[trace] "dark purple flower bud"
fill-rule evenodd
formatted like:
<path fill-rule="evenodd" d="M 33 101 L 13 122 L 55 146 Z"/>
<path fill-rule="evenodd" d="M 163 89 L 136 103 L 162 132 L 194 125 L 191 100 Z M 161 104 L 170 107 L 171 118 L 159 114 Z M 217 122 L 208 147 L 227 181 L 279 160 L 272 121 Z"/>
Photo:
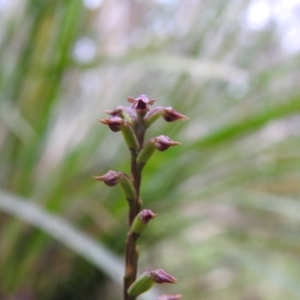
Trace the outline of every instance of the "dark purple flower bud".
<path fill-rule="evenodd" d="M 168 122 L 170 122 L 178 120 L 188 120 L 189 118 L 182 114 L 181 114 L 174 109 L 175 108 L 169 107 L 165 107 L 164 109 L 163 118 Z"/>
<path fill-rule="evenodd" d="M 178 294 L 174 295 L 164 295 L 160 296 L 157 300 L 177 300 L 182 298 L 182 295 Z"/>
<path fill-rule="evenodd" d="M 107 118 L 99 120 L 102 123 L 109 126 L 109 127 L 113 132 L 117 132 L 121 130 L 122 126 L 124 123 L 125 122 L 121 117 L 117 116 L 112 116 L 111 118 Z"/>
<path fill-rule="evenodd" d="M 148 209 L 145 209 L 141 211 L 139 215 L 140 220 L 145 224 L 149 223 L 150 219 L 151 220 L 157 216 L 158 215 L 152 212 L 152 211 Z"/>
<path fill-rule="evenodd" d="M 111 115 L 112 116 L 117 116 L 122 117 L 122 114 L 123 106 L 119 106 L 117 107 L 113 110 L 105 110 L 106 113 Z"/>
<path fill-rule="evenodd" d="M 149 107 L 151 104 L 152 106 L 155 101 L 156 100 L 149 100 L 147 96 L 143 94 L 137 98 L 135 99 L 130 97 L 126 98 L 128 99 L 128 102 L 133 103 L 133 104 L 132 108 L 136 110 L 136 112 L 140 114 L 140 115 L 144 115 L 149 109 Z"/>
<path fill-rule="evenodd" d="M 164 135 L 160 135 L 160 136 L 153 138 L 155 142 L 155 146 L 157 150 L 161 151 L 165 151 L 166 150 L 171 146 L 180 145 L 181 143 L 174 141 L 173 141 L 168 137 Z"/>
<path fill-rule="evenodd" d="M 158 215 L 152 212 L 152 211 L 148 209 L 144 209 L 136 216 L 131 227 L 131 232 L 136 234 L 140 235 L 144 232 L 148 225 L 148 224 L 150 221 L 151 220 L 157 216 Z"/>
<path fill-rule="evenodd" d="M 110 170 L 105 174 L 101 176 L 95 176 L 94 178 L 100 181 L 102 181 L 108 186 L 114 186 L 118 184 L 119 180 L 123 173 Z"/>
<path fill-rule="evenodd" d="M 117 116 L 122 118 L 128 122 L 132 123 L 133 122 L 136 120 L 136 114 L 135 110 L 134 110 L 130 107 L 118 106 L 116 109 L 112 110 L 106 110 L 105 112 L 113 116 Z"/>
<path fill-rule="evenodd" d="M 174 277 L 167 273 L 163 270 L 162 269 L 158 269 L 158 270 L 149 271 L 151 272 L 151 277 L 155 283 L 161 284 L 164 283 L 176 283 L 178 280 Z"/>

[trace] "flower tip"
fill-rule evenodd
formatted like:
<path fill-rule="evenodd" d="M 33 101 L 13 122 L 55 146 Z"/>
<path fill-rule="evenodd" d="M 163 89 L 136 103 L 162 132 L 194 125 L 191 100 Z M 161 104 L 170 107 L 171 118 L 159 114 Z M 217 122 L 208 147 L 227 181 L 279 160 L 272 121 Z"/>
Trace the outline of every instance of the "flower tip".
<path fill-rule="evenodd" d="M 119 172 L 114 171 L 110 170 L 105 174 L 101 176 L 93 176 L 93 178 L 99 181 L 103 181 L 107 186 L 116 186 L 114 185 L 118 184 L 121 173 Z"/>
<path fill-rule="evenodd" d="M 150 221 L 151 220 L 155 218 L 158 214 L 153 213 L 152 211 L 148 209 L 145 209 L 141 211 L 139 215 L 140 220 L 145 224 L 149 223 Z"/>
<path fill-rule="evenodd" d="M 179 280 L 178 279 L 164 271 L 165 270 L 159 269 L 157 270 L 151 271 L 151 276 L 154 282 L 159 284 L 164 283 L 175 283 Z"/>
<path fill-rule="evenodd" d="M 109 118 L 101 119 L 98 121 L 101 122 L 103 124 L 108 125 L 110 129 L 114 132 L 120 131 L 122 127 L 123 123 L 124 125 L 124 121 L 121 117 L 114 115 L 113 116 Z"/>
<path fill-rule="evenodd" d="M 165 151 L 166 150 L 171 146 L 181 145 L 181 143 L 176 141 L 171 140 L 169 137 L 162 135 L 159 136 L 155 138 L 154 137 L 155 142 L 155 146 L 157 150 L 161 151 Z"/>
<path fill-rule="evenodd" d="M 164 110 L 163 118 L 168 122 L 172 122 L 177 120 L 181 120 L 185 121 L 190 119 L 186 116 L 182 114 L 177 111 L 172 107 L 165 107 Z"/>

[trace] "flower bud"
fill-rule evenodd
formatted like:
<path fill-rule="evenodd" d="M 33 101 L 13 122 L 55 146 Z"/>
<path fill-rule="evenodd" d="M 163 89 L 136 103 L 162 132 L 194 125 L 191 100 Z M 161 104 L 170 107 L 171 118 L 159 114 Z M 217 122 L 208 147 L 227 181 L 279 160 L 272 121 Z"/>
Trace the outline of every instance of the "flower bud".
<path fill-rule="evenodd" d="M 182 114 L 181 114 L 174 109 L 175 108 L 169 107 L 165 107 L 164 110 L 163 114 L 163 118 L 168 122 L 172 122 L 178 120 L 188 120 L 189 118 Z"/>
<path fill-rule="evenodd" d="M 134 283 L 130 286 L 127 292 L 129 296 L 136 296 L 136 297 L 145 292 L 149 290 L 154 284 L 154 282 L 151 277 L 151 271 L 146 271 L 138 277 Z"/>
<path fill-rule="evenodd" d="M 157 214 L 155 214 L 150 210 L 148 209 L 144 209 L 136 216 L 131 227 L 131 232 L 136 234 L 141 235 L 147 227 L 147 226 L 150 221 L 151 220 L 157 216 Z"/>
<path fill-rule="evenodd" d="M 180 145 L 180 143 L 178 142 L 172 141 L 169 137 L 162 135 L 160 135 L 160 136 L 152 138 L 147 142 L 139 154 L 137 158 L 137 163 L 143 165 L 148 161 L 153 154 L 155 150 L 156 149 L 160 151 L 164 151 L 168 149 L 171 146 Z"/>
<path fill-rule="evenodd" d="M 127 292 L 129 296 L 136 296 L 136 297 L 143 293 L 147 291 L 152 287 L 154 283 L 160 283 L 158 284 L 167 283 L 176 283 L 177 279 L 174 277 L 170 275 L 163 270 L 161 269 L 157 269 L 159 270 L 150 270 L 146 271 L 138 277 L 134 283 L 130 286 Z"/>
<path fill-rule="evenodd" d="M 147 114 L 145 119 L 146 127 L 148 127 L 153 123 L 160 117 L 162 116 L 167 122 L 172 122 L 178 120 L 188 120 L 189 118 L 182 114 L 181 114 L 171 107 L 164 107 L 158 106 L 153 109 Z"/>
<path fill-rule="evenodd" d="M 117 116 L 122 118 L 126 121 L 130 123 L 133 123 L 136 119 L 137 118 L 136 113 L 131 107 L 118 106 L 116 109 L 112 110 L 106 110 L 105 112 L 113 116 Z"/>
<path fill-rule="evenodd" d="M 160 296 L 157 300 L 177 300 L 182 298 L 182 295 L 178 294 L 174 295 L 164 295 Z"/>
<path fill-rule="evenodd" d="M 105 174 L 101 176 L 99 176 L 93 177 L 96 179 L 100 181 L 102 181 L 108 186 L 114 186 L 118 184 L 119 180 L 120 177 L 122 173 L 120 172 L 118 172 L 111 170 Z"/>
<path fill-rule="evenodd" d="M 122 128 L 121 126 L 121 131 L 125 141 L 127 145 L 130 150 L 138 150 L 139 147 L 137 139 L 135 134 L 130 124 L 126 122 L 124 122 Z"/>
<path fill-rule="evenodd" d="M 121 130 L 124 123 L 124 121 L 121 117 L 117 116 L 112 116 L 111 118 L 107 118 L 99 120 L 102 123 L 109 126 L 109 127 L 113 132 L 117 132 Z"/>
<path fill-rule="evenodd" d="M 155 146 L 157 150 L 161 151 L 165 151 L 166 150 L 171 146 L 180 145 L 180 143 L 178 142 L 173 141 L 168 137 L 164 135 L 160 135 L 160 136 L 154 138 L 155 142 Z"/>
<path fill-rule="evenodd" d="M 132 182 L 130 178 L 126 174 L 122 172 L 118 172 L 110 170 L 105 174 L 101 176 L 99 176 L 93 177 L 99 181 L 103 181 L 106 185 L 111 186 L 119 185 L 124 195 L 127 200 L 131 200 L 136 199 L 136 195 L 134 187 Z"/>
<path fill-rule="evenodd" d="M 156 100 L 149 100 L 147 96 L 142 94 L 142 95 L 135 99 L 130 97 L 126 98 L 128 99 L 128 102 L 133 103 L 133 107 L 132 108 L 136 110 L 137 113 L 141 115 L 145 115 L 149 109 L 149 107 L 151 104 L 152 106 L 155 101 Z"/>
<path fill-rule="evenodd" d="M 163 270 L 162 269 L 158 269 L 158 270 L 151 271 L 151 276 L 154 282 L 159 284 L 166 283 L 176 283 L 178 280 L 174 277 L 167 273 Z"/>

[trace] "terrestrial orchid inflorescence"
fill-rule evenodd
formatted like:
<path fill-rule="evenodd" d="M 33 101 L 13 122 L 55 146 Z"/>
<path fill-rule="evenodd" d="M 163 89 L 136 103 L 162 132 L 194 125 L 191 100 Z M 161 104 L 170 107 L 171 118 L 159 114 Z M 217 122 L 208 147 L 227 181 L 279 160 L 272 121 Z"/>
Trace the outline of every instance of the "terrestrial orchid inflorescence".
<path fill-rule="evenodd" d="M 146 143 L 144 142 L 146 130 L 160 117 L 164 118 L 168 122 L 172 122 L 178 120 L 187 120 L 188 118 L 181 114 L 171 107 L 159 107 L 150 108 L 156 100 L 149 100 L 146 95 L 141 95 L 136 99 L 129 97 L 128 102 L 133 103 L 132 107 L 124 106 L 119 106 L 113 110 L 106 111 L 110 116 L 109 118 L 101 119 L 100 122 L 106 125 L 114 132 L 121 131 L 122 134 L 131 154 L 131 176 L 124 173 L 110 170 L 105 174 L 101 176 L 96 176 L 95 179 L 102 181 L 108 186 L 112 186 L 119 185 L 129 205 L 129 229 L 126 241 L 125 270 L 123 296 L 123 300 L 134 300 L 141 294 L 147 291 L 156 283 L 174 283 L 178 280 L 161 269 L 155 270 L 148 270 L 142 273 L 137 279 L 138 254 L 136 241 L 143 234 L 149 223 L 149 222 L 158 215 L 147 209 L 142 209 L 142 201 L 140 195 L 140 190 L 142 175 L 142 171 L 145 165 L 156 150 L 161 151 L 166 151 L 169 147 L 178 145 L 181 143 L 171 140 L 168 136 L 162 135 L 149 139 Z M 183 296 L 178 295 L 162 295 L 157 300 L 174 300 L 179 299 Z"/>

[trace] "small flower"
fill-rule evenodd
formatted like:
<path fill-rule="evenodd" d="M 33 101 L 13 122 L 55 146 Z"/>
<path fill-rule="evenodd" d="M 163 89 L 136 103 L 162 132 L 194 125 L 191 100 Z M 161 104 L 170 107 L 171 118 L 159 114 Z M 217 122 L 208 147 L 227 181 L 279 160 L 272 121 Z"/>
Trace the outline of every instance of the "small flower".
<path fill-rule="evenodd" d="M 174 277 L 167 273 L 163 270 L 161 269 L 157 269 L 159 270 L 150 271 L 151 273 L 151 277 L 155 283 L 161 284 L 164 283 L 176 283 L 178 280 Z"/>
<path fill-rule="evenodd" d="M 105 174 L 101 176 L 95 176 L 94 178 L 98 180 L 98 181 L 102 181 L 108 186 L 114 186 L 118 184 L 120 177 L 123 174 L 120 172 L 118 172 L 111 170 Z"/>
<path fill-rule="evenodd" d="M 159 270 L 150 270 L 146 271 L 139 276 L 136 280 L 129 288 L 127 292 L 129 296 L 138 296 L 143 293 L 147 291 L 152 287 L 154 283 L 162 284 L 163 283 L 176 283 L 177 279 L 174 277 L 170 275 L 163 270 L 161 269 L 157 269 Z"/>
<path fill-rule="evenodd" d="M 113 110 L 106 110 L 105 112 L 111 115 L 112 116 L 117 116 L 122 118 L 126 121 L 132 123 L 136 120 L 136 113 L 131 107 L 123 106 L 119 106 Z"/>
<path fill-rule="evenodd" d="M 106 113 L 111 115 L 112 116 L 117 116 L 122 117 L 122 114 L 123 106 L 118 106 L 113 110 L 105 110 Z"/>
<path fill-rule="evenodd" d="M 145 120 L 146 127 L 148 127 L 158 119 L 162 116 L 167 122 L 172 122 L 178 120 L 188 120 L 189 118 L 182 114 L 181 114 L 171 107 L 167 107 L 157 106 L 147 113 Z"/>
<path fill-rule="evenodd" d="M 139 217 L 141 221 L 145 224 L 149 223 L 153 218 L 157 216 L 158 215 L 152 212 L 152 211 L 148 209 L 146 209 L 142 210 L 139 214 Z"/>
<path fill-rule="evenodd" d="M 175 141 L 173 141 L 168 137 L 164 135 L 160 135 L 160 136 L 154 138 L 155 144 L 156 149 L 160 151 L 164 151 L 168 149 L 171 146 L 180 145 L 180 143 Z"/>
<path fill-rule="evenodd" d="M 137 158 L 137 162 L 143 166 L 144 165 L 145 165 L 150 158 L 152 156 L 156 149 L 160 151 L 164 151 L 168 149 L 171 146 L 179 145 L 181 143 L 173 141 L 168 137 L 163 135 L 160 136 L 156 137 L 150 139 L 145 145 L 139 154 Z"/>
<path fill-rule="evenodd" d="M 173 108 L 171 107 L 165 107 L 164 109 L 163 118 L 168 122 L 170 122 L 178 120 L 188 120 L 189 118 L 182 114 L 181 114 Z"/>
<path fill-rule="evenodd" d="M 160 296 L 157 300 L 177 300 L 182 298 L 182 295 L 178 294 L 174 295 L 164 295 Z"/>
<path fill-rule="evenodd" d="M 121 117 L 117 116 L 112 116 L 111 118 L 107 118 L 99 120 L 102 123 L 109 126 L 109 127 L 113 132 L 117 132 L 121 130 L 124 123 L 125 122 Z"/>
<path fill-rule="evenodd" d="M 144 115 L 149 109 L 149 107 L 151 104 L 152 106 L 155 101 L 156 100 L 149 100 L 147 96 L 143 94 L 137 98 L 135 99 L 130 97 L 126 98 L 128 99 L 128 102 L 133 103 L 133 107 L 132 108 L 136 110 L 138 114 Z"/>
<path fill-rule="evenodd" d="M 136 216 L 131 227 L 131 232 L 137 234 L 137 235 L 141 235 L 147 227 L 147 226 L 150 221 L 151 220 L 157 216 L 157 214 L 154 214 L 151 210 L 147 209 L 144 209 Z"/>

